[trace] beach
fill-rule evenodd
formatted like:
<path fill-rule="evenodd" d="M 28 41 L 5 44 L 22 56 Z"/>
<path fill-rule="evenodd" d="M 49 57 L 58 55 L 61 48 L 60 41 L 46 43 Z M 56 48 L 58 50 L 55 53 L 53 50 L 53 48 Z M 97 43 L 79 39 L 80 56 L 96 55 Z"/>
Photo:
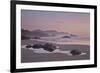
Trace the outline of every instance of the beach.
<path fill-rule="evenodd" d="M 72 56 L 74 55 L 69 55 L 65 53 L 58 53 L 60 52 L 56 53 L 36 53 L 32 50 L 26 49 L 22 47 L 21 50 L 21 62 L 24 63 L 37 62 L 41 62 L 56 61 L 65 61 L 80 60 L 89 60 L 90 58 L 90 46 L 88 45 L 82 44 L 84 45 L 80 44 L 55 44 L 61 48 L 58 48 L 62 51 L 68 51 L 75 50 L 79 50 L 84 53 L 87 53 L 83 55 L 76 55 Z M 31 44 L 39 43 L 43 44 L 45 43 L 41 41 L 40 43 L 40 41 L 32 40 L 22 40 L 22 44 L 21 42 L 22 45 Z"/>

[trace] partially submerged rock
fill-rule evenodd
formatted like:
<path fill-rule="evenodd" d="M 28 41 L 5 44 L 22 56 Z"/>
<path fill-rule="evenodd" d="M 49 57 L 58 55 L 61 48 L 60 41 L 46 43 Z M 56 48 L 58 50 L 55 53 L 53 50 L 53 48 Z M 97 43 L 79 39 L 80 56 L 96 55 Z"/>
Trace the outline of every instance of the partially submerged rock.
<path fill-rule="evenodd" d="M 26 45 L 26 48 L 31 48 L 33 46 L 29 45 Z"/>
<path fill-rule="evenodd" d="M 31 47 L 35 49 L 43 48 L 43 45 L 39 44 L 35 44 Z"/>
<path fill-rule="evenodd" d="M 54 51 L 56 48 L 56 46 L 50 43 L 46 43 L 45 45 L 44 43 L 43 49 L 50 52 Z"/>
<path fill-rule="evenodd" d="M 70 53 L 73 55 L 80 55 L 82 52 L 78 50 L 72 50 Z"/>
<path fill-rule="evenodd" d="M 61 38 L 71 38 L 71 36 L 64 36 Z"/>

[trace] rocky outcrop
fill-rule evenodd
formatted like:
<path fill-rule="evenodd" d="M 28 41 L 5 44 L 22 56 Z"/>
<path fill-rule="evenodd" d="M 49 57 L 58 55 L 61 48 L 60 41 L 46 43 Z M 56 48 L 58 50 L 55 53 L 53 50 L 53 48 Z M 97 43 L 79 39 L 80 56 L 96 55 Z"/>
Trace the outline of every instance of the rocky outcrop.
<path fill-rule="evenodd" d="M 51 52 L 55 50 L 56 48 L 56 46 L 50 43 L 46 43 L 43 47 L 44 50 Z"/>
<path fill-rule="evenodd" d="M 72 50 L 70 53 L 73 55 L 80 55 L 82 52 L 78 50 Z"/>

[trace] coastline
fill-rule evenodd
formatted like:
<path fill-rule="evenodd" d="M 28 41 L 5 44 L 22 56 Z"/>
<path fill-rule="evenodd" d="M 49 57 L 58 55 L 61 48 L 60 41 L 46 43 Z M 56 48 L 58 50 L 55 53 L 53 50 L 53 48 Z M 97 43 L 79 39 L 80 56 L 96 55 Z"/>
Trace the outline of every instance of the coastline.
<path fill-rule="evenodd" d="M 63 44 L 64 45 L 60 44 L 55 44 L 61 47 L 59 49 L 63 51 L 67 51 L 71 50 L 69 51 L 76 49 L 77 50 L 81 50 L 79 51 L 84 52 L 87 54 L 85 55 L 81 55 L 71 56 L 66 54 L 60 53 L 35 53 L 31 50 L 23 48 L 21 48 L 21 62 L 23 63 L 36 62 L 40 62 L 55 61 L 67 61 L 71 60 L 69 61 L 74 60 L 86 60 L 90 59 L 90 46 L 89 45 L 75 44 L 65 44 L 67 45 Z M 39 42 L 41 41 L 30 41 L 26 42 L 24 41 L 26 40 L 22 41 L 22 45 L 28 44 L 41 43 L 43 44 L 43 41 Z"/>

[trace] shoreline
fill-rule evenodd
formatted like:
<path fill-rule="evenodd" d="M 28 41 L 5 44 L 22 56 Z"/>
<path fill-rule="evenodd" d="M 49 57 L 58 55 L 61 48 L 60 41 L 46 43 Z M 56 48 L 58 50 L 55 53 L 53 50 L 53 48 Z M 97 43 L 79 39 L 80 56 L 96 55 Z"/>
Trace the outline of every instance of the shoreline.
<path fill-rule="evenodd" d="M 65 51 L 72 50 L 77 49 L 75 50 L 80 50 L 82 52 L 86 53 L 86 55 L 82 55 L 70 56 L 66 55 L 68 54 L 58 53 L 35 53 L 31 50 L 25 49 L 26 48 L 21 48 L 21 61 L 22 63 L 33 62 L 41 62 L 56 61 L 64 61 L 79 60 L 85 60 L 90 59 L 90 46 L 88 45 L 70 45 L 72 44 L 68 45 L 69 44 L 65 45 L 58 45 L 60 46 L 60 50 Z M 23 41 L 22 43 L 27 44 L 27 43 L 29 44 L 33 43 L 31 44 L 38 43 L 35 41 L 31 41 L 27 42 Z M 41 43 L 43 42 L 38 42 Z"/>

